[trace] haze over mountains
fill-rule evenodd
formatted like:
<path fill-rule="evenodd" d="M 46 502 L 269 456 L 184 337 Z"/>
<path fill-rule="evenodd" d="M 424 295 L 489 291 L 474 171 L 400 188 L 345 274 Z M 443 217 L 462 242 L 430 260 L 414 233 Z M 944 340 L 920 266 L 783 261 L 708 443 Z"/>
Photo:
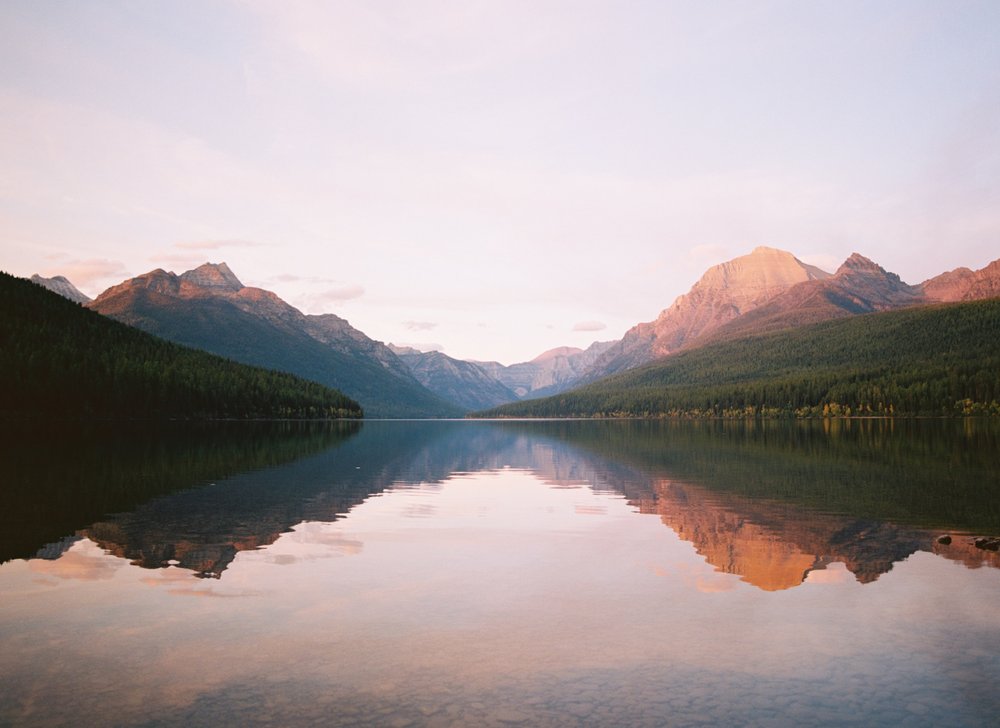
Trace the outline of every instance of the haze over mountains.
<path fill-rule="evenodd" d="M 511 402 L 556 394 L 643 365 L 665 356 L 725 340 L 768 333 L 861 314 L 943 302 L 965 301 L 1000 296 L 1000 259 L 976 272 L 963 267 L 912 286 L 860 254 L 852 254 L 833 274 L 803 262 L 789 252 L 760 246 L 748 254 L 710 268 L 686 294 L 680 296 L 653 321 L 637 324 L 618 341 L 596 342 L 586 349 L 556 347 L 529 361 L 507 366 L 493 361 L 461 361 L 440 352 L 425 352 L 375 341 L 335 314 L 306 315 L 267 290 L 244 286 L 226 264 L 206 264 L 178 276 L 159 269 L 115 285 L 90 302 L 65 278 L 33 279 L 37 283 L 111 317 L 166 338 L 245 362 L 288 371 L 335 387 L 358 400 L 372 417 L 454 416 Z"/>

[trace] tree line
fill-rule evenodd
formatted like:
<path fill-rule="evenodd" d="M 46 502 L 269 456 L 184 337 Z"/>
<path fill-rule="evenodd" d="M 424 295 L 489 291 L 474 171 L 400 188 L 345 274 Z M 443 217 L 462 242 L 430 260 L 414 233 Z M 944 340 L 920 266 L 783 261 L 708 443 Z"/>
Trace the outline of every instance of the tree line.
<path fill-rule="evenodd" d="M 363 416 L 362 407 L 339 391 L 287 373 L 240 364 L 224 358 L 165 341 L 97 314 L 23 279 L 0 272 L 0 417 L 5 419 L 44 418 L 81 419 L 192 419 L 355 418 Z"/>
<path fill-rule="evenodd" d="M 486 416 L 569 417 L 810 417 L 930 415 L 1000 415 L 1000 299 L 931 306 L 851 317 L 790 330 L 725 342 L 679 353 L 564 394 L 505 405 L 480 414 Z"/>

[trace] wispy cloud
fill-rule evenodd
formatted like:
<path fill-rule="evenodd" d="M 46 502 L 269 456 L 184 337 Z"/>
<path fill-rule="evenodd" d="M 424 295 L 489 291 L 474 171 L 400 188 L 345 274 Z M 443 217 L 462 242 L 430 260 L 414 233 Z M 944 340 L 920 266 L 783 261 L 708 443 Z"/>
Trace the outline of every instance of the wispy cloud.
<path fill-rule="evenodd" d="M 718 244 L 702 244 L 692 247 L 688 252 L 688 258 L 699 262 L 721 260 L 729 257 L 729 250 L 726 246 Z"/>
<path fill-rule="evenodd" d="M 216 250 L 224 248 L 245 248 L 260 247 L 266 244 L 254 241 L 237 239 L 222 239 L 220 240 L 210 240 L 188 241 L 175 243 L 174 247 L 183 250 Z"/>
<path fill-rule="evenodd" d="M 408 320 L 410 321 L 405 321 L 401 324 L 408 330 L 415 331 L 424 331 L 431 330 L 437 327 L 438 324 L 433 322 L 420 321 Z"/>
<path fill-rule="evenodd" d="M 363 296 L 365 291 L 364 287 L 357 285 L 343 285 L 314 293 L 308 294 L 302 298 L 310 310 L 323 310 L 327 307 L 343 303 L 347 301 L 359 298 Z"/>
<path fill-rule="evenodd" d="M 121 261 L 98 258 L 69 260 L 59 264 L 57 268 L 52 268 L 44 272 L 45 276 L 61 275 L 65 276 L 75 285 L 79 287 L 87 287 L 112 281 L 116 283 L 129 277 L 130 273 Z"/>
<path fill-rule="evenodd" d="M 578 322 L 572 327 L 572 331 L 586 332 L 587 331 L 600 331 L 608 328 L 604 322 L 593 320 L 584 321 Z"/>

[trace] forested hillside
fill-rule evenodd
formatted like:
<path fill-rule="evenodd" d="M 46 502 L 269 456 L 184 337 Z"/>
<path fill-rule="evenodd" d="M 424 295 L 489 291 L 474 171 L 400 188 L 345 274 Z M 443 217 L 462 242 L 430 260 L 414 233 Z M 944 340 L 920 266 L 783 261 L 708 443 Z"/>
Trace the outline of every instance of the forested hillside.
<path fill-rule="evenodd" d="M 288 374 L 245 365 L 165 341 L 88 310 L 26 280 L 0 273 L 0 418 L 133 418 L 137 419 L 288 418 L 361 417 L 360 405 L 334 389 Z"/>
<path fill-rule="evenodd" d="M 985 301 L 922 307 L 853 317 L 765 335 L 735 340 L 675 354 L 642 367 L 554 397 L 510 404 L 480 414 L 486 416 L 564 417 L 571 416 L 799 416 L 1000 414 L 1000 298 Z"/>

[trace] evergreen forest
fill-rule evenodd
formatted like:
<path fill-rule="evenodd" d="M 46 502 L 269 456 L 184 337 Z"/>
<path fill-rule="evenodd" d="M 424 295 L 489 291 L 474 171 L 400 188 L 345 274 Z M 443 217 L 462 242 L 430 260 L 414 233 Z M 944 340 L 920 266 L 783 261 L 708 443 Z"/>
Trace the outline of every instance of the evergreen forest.
<path fill-rule="evenodd" d="M 0 272 L 0 419 L 252 419 L 283 418 L 298 419 L 357 418 L 363 415 L 360 405 L 339 391 L 290 374 L 240 364 L 218 356 L 174 344 L 102 316 L 26 280 Z"/>
<path fill-rule="evenodd" d="M 1000 298 L 973 302 L 918 307 L 851 317 L 779 332 L 733 340 L 674 354 L 654 362 L 559 395 L 509 404 L 478 414 L 487 417 L 764 417 L 1000 415 Z"/>

